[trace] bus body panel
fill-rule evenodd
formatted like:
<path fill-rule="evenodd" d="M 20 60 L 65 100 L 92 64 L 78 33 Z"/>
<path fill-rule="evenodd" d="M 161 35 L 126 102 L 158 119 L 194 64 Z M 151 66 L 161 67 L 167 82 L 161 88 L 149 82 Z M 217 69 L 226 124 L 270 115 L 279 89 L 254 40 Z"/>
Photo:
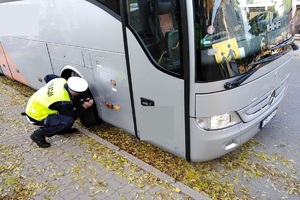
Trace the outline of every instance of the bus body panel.
<path fill-rule="evenodd" d="M 89 51 L 85 49 L 77 47 L 65 45 L 58 44 L 48 43 L 49 57 L 50 57 L 54 75 L 55 74 L 61 75 L 65 73 L 66 73 L 67 70 L 72 71 L 73 71 L 80 76 L 86 79 L 89 84 L 89 88 L 90 90 L 94 90 L 94 81 L 95 83 L 93 71 L 91 68 L 90 59 L 85 60 L 83 56 L 84 53 L 89 53 Z M 69 77 L 72 74 L 68 74 Z"/>
<path fill-rule="evenodd" d="M 8 77 L 12 78 L 12 77 L 7 61 L 5 52 L 2 46 L 2 44 L 0 41 L 0 70 L 1 74 L 3 74 Z"/>
<path fill-rule="evenodd" d="M 86 65 L 84 58 L 83 60 L 83 55 L 82 48 L 75 47 L 64 45 L 48 43 L 49 57 L 50 55 L 51 60 L 57 60 L 68 63 L 71 65 L 73 64 L 78 65 L 82 67 L 85 67 Z"/>
<path fill-rule="evenodd" d="M 84 67 L 92 67 L 89 61 L 89 53 L 86 51 L 76 51 L 76 47 L 91 49 L 103 49 L 109 52 L 124 52 L 124 47 L 122 29 L 120 21 L 103 10 L 92 4 L 86 1 L 79 0 L 73 1 L 68 0 L 64 1 L 55 0 L 49 1 L 45 0 L 41 1 L 37 0 L 29 0 L 25 1 L 13 1 L 5 4 L 10 5 L 29 4 L 38 5 L 39 9 L 39 32 L 38 36 L 21 36 L 17 38 L 13 38 L 9 39 L 5 37 L 0 37 L 3 42 L 4 50 L 12 54 L 11 62 L 16 62 L 16 64 L 10 62 L 10 68 L 19 68 L 28 63 L 23 60 L 20 66 L 17 59 L 25 59 L 25 57 L 21 58 L 24 53 L 12 49 L 11 45 L 16 46 L 18 42 L 26 49 L 32 47 L 27 53 L 33 52 L 37 52 L 36 58 L 31 59 L 34 55 L 30 55 L 28 62 L 33 68 L 43 66 L 46 70 L 40 70 L 41 74 L 54 73 L 49 65 L 51 65 L 46 47 L 46 44 L 50 46 L 50 54 L 51 59 L 65 61 L 71 64 L 77 64 L 82 65 L 85 57 Z M 19 81 L 36 89 L 40 88 L 44 84 L 35 80 L 29 80 L 33 78 L 25 75 L 24 80 L 19 77 Z M 7 70 L 2 70 L 7 76 L 11 77 Z M 68 46 L 68 51 L 64 50 L 64 45 Z M 109 37 L 113 38 L 113 42 L 106 39 Z M 55 48 L 51 48 L 55 44 L 60 44 Z M 37 59 L 41 57 L 43 62 Z M 84 15 L 78 14 L 83 12 Z M 97 22 L 97 26 L 93 25 Z M 17 71 L 15 69 L 11 72 Z M 15 58 L 17 55 L 19 58 Z"/>
<path fill-rule="evenodd" d="M 47 74 L 53 73 L 47 49 L 45 42 L 36 41 L 19 38 L 6 37 L 2 37 L 2 43 L 4 48 L 6 52 L 6 56 L 10 70 L 12 74 L 13 79 L 14 79 L 33 88 L 38 89 L 44 85 L 42 78 Z"/>
<path fill-rule="evenodd" d="M 28 0 L 24 1 L 18 1 L 7 3 L 8 5 L 29 4 L 38 5 L 39 9 L 39 36 L 33 36 L 23 37 L 28 39 L 46 41 L 49 43 L 64 44 L 86 48 L 96 49 L 100 49 L 113 52 L 119 52 L 124 53 L 124 47 L 122 29 L 122 24 L 120 23 L 120 19 L 117 19 L 98 7 L 84 0 L 63 0 L 65 1 L 57 0 Z M 106 38 L 114 38 L 112 40 Z"/>
<path fill-rule="evenodd" d="M 133 120 L 130 99 L 127 72 L 125 58 L 124 54 L 103 51 L 90 50 L 72 47 L 50 44 L 49 47 L 50 56 L 55 74 L 62 74 L 62 66 L 64 70 L 69 69 L 77 73 L 88 81 L 90 89 L 96 104 L 99 116 L 102 120 L 125 130 L 134 135 Z M 115 109 L 110 109 L 106 107 L 107 102 L 113 105 Z"/>
<path fill-rule="evenodd" d="M 26 82 L 13 76 L 13 78 L 33 88 L 38 89 L 45 84 L 41 79 L 47 74 L 54 73 L 60 75 L 67 69 L 74 71 L 88 81 L 90 89 L 96 102 L 99 115 L 103 120 L 124 129 L 134 135 L 134 131 L 131 106 L 130 101 L 127 71 L 124 53 L 124 46 L 122 29 L 122 25 L 119 19 L 117 19 L 98 7 L 86 1 L 79 0 L 73 1 L 68 0 L 64 1 L 55 0 L 49 1 L 46 0 L 42 1 L 33 0 L 31 1 L 19 1 L 7 3 L 12 5 L 23 4 L 34 4 L 39 6 L 39 35 L 26 37 L 1 37 L 4 46 L 10 56 L 12 61 L 16 63 L 16 68 L 20 70 L 20 74 L 24 75 Z M 120 110 L 106 108 L 106 103 L 110 103 Z M 100 58 L 105 58 L 109 62 L 99 65 Z M 116 86 L 111 85 L 112 80 L 116 82 Z M 109 69 L 109 74 L 104 70 Z M 101 52 L 96 50 L 101 48 Z M 13 69 L 10 64 L 11 71 Z"/>
<path fill-rule="evenodd" d="M 136 114 L 138 134 L 141 140 L 144 140 L 163 148 L 181 157 L 185 157 L 185 137 L 184 114 L 184 83 L 182 79 L 173 77 L 161 72 L 160 70 L 153 66 L 137 41 L 131 32 L 127 31 L 131 75 L 134 95 L 134 102 Z M 154 105 L 145 105 L 146 103 L 153 101 Z"/>
<path fill-rule="evenodd" d="M 100 108 L 103 120 L 111 124 L 123 129 L 127 131 L 131 134 L 134 134 L 134 128 L 132 111 L 131 102 L 129 91 L 128 75 L 127 74 L 126 62 L 124 54 L 115 53 L 111 52 L 97 51 L 90 51 L 90 55 L 95 81 L 93 85 L 95 101 L 100 104 Z M 107 103 L 113 105 L 113 109 L 109 109 L 106 105 Z"/>
<path fill-rule="evenodd" d="M 62 73 L 61 69 L 67 65 L 73 66 L 89 83 L 89 87 L 95 99 L 99 116 L 105 121 L 121 128 L 133 134 L 134 132 L 131 106 L 130 101 L 128 81 L 126 65 L 124 53 L 124 46 L 122 30 L 122 25 L 119 20 L 113 17 L 103 10 L 85 1 L 68 2 L 72 4 L 71 7 L 67 2 L 55 1 L 51 2 L 56 5 L 48 7 L 49 9 L 45 10 L 45 16 L 44 20 L 48 23 L 60 24 L 63 29 L 68 28 L 68 31 L 59 33 L 60 31 L 53 33 L 53 37 L 50 35 L 45 36 L 42 31 L 40 39 L 46 38 L 48 42 L 49 52 L 53 67 L 54 73 L 58 74 Z M 106 108 L 106 103 L 111 103 L 115 108 L 119 107 L 119 110 Z M 112 86 L 111 81 L 115 81 L 117 86 Z M 61 22 L 62 14 L 65 19 Z M 79 15 L 75 13 L 84 13 L 84 15 Z M 60 12 L 55 11 L 57 7 Z M 111 37 L 113 40 L 106 39 Z"/>
<path fill-rule="evenodd" d="M 188 32 L 187 32 L 189 40 L 189 62 L 190 66 L 196 66 L 195 57 L 195 44 L 194 40 L 195 36 L 194 25 L 194 13 L 193 2 L 191 1 L 186 1 L 186 6 L 187 12 L 186 10 L 187 16 L 187 20 L 192 23 L 189 23 L 187 24 L 188 28 Z M 197 91 L 195 87 L 196 87 L 195 81 L 196 67 L 190 67 L 190 77 L 189 75 L 190 82 L 189 86 L 190 90 L 189 103 L 189 110 L 190 116 L 195 116 L 196 105 L 195 100 L 195 94 L 197 94 L 193 92 Z"/>
<path fill-rule="evenodd" d="M 287 89 L 287 81 L 283 81 L 283 86 L 284 90 L 277 96 L 275 101 L 270 105 L 268 107 L 267 111 L 262 113 L 255 118 L 251 121 L 246 123 L 239 123 L 239 124 L 225 129 L 214 131 L 205 131 L 200 129 L 196 123 L 194 118 L 190 118 L 191 126 L 191 160 L 194 162 L 205 161 L 213 159 L 224 155 L 224 152 L 227 153 L 232 151 L 240 146 L 251 138 L 261 130 L 261 125 L 262 121 L 272 114 L 280 105 L 284 97 L 285 93 Z"/>

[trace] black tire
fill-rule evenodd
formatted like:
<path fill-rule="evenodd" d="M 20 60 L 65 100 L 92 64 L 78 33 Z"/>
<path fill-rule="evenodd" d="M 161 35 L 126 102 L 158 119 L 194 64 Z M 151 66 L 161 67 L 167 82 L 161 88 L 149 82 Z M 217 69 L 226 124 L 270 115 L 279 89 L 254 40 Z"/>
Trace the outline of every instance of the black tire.
<path fill-rule="evenodd" d="M 80 121 L 84 126 L 88 127 L 100 124 L 101 122 L 101 120 L 98 115 L 97 110 L 95 103 L 91 107 L 86 109 L 83 114 L 79 117 Z M 92 98 L 91 91 L 90 93 L 89 88 L 87 91 L 81 94 L 80 94 L 73 99 L 75 107 L 77 108 L 83 104 L 83 100 L 87 99 L 88 98 Z"/>
<path fill-rule="evenodd" d="M 100 124 L 102 121 L 99 117 L 95 103 L 94 101 L 94 105 L 85 110 L 83 114 L 79 117 L 80 121 L 84 126 L 88 127 Z M 89 89 L 86 92 L 82 93 L 75 97 L 73 99 L 74 106 L 77 108 L 81 106 L 82 106 L 83 102 L 82 100 L 89 98 L 93 98 L 91 93 Z M 68 77 L 72 76 L 76 77 L 80 77 L 76 72 L 72 71 L 71 71 Z"/>

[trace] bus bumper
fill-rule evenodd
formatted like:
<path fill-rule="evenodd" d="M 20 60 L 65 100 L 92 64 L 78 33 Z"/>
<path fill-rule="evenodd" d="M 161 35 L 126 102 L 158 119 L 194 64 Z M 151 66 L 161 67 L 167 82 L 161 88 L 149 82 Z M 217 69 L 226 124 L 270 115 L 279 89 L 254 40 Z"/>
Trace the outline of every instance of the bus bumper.
<path fill-rule="evenodd" d="M 191 123 L 190 132 L 190 142 L 191 162 L 198 162 L 211 160 L 219 157 L 232 151 L 240 146 L 251 138 L 261 130 L 261 125 L 263 121 L 267 121 L 272 118 L 280 105 L 284 97 L 285 92 L 287 88 L 285 84 L 284 92 L 277 96 L 275 101 L 269 107 L 266 111 L 254 119 L 248 122 L 247 123 L 243 122 L 231 127 L 219 130 L 213 131 L 205 131 L 197 126 L 195 118 L 190 118 L 190 125 Z"/>

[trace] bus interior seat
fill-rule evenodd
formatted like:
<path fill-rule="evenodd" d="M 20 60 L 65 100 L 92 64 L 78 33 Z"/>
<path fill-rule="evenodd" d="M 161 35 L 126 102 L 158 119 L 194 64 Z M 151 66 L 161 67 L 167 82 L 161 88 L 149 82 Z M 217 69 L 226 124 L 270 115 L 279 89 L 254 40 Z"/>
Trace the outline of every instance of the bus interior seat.
<path fill-rule="evenodd" d="M 150 14 L 150 0 L 137 0 L 139 11 L 140 23 L 141 31 L 150 31 L 149 23 L 148 22 L 148 18 Z"/>
<path fill-rule="evenodd" d="M 159 65 L 163 57 L 168 57 L 168 67 L 173 68 L 171 67 L 179 68 L 179 39 L 176 21 L 174 18 L 174 8 L 171 0 L 154 0 L 150 5 L 151 14 L 149 18 L 149 24 L 152 32 L 154 36 L 155 42 L 158 47 L 160 51 L 160 57 L 158 61 Z"/>
<path fill-rule="evenodd" d="M 150 14 L 150 1 L 152 0 L 137 0 L 138 8 L 138 25 L 136 25 L 140 28 L 136 29 L 139 35 L 143 41 L 145 45 L 150 52 L 155 52 L 155 44 L 153 34 L 150 28 L 149 21 L 148 19 Z"/>
<path fill-rule="evenodd" d="M 155 0 L 151 2 L 150 7 L 151 14 L 149 17 L 149 24 L 152 32 L 155 38 L 155 40 L 157 44 L 164 40 L 166 32 L 174 30 L 173 26 L 172 13 L 172 4 L 171 0 Z"/>

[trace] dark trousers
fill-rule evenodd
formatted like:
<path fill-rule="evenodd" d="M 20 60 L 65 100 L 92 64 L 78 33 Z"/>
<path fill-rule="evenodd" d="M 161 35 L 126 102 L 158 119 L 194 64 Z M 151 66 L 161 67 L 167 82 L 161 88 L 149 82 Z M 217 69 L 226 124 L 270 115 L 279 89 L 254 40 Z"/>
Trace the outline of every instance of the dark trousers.
<path fill-rule="evenodd" d="M 73 126 L 74 120 L 72 117 L 64 115 L 59 114 L 55 114 L 53 115 L 49 115 L 44 121 L 44 125 L 40 127 L 43 131 L 45 135 L 45 136 L 50 137 L 54 136 L 54 135 L 63 133 L 68 130 Z"/>

